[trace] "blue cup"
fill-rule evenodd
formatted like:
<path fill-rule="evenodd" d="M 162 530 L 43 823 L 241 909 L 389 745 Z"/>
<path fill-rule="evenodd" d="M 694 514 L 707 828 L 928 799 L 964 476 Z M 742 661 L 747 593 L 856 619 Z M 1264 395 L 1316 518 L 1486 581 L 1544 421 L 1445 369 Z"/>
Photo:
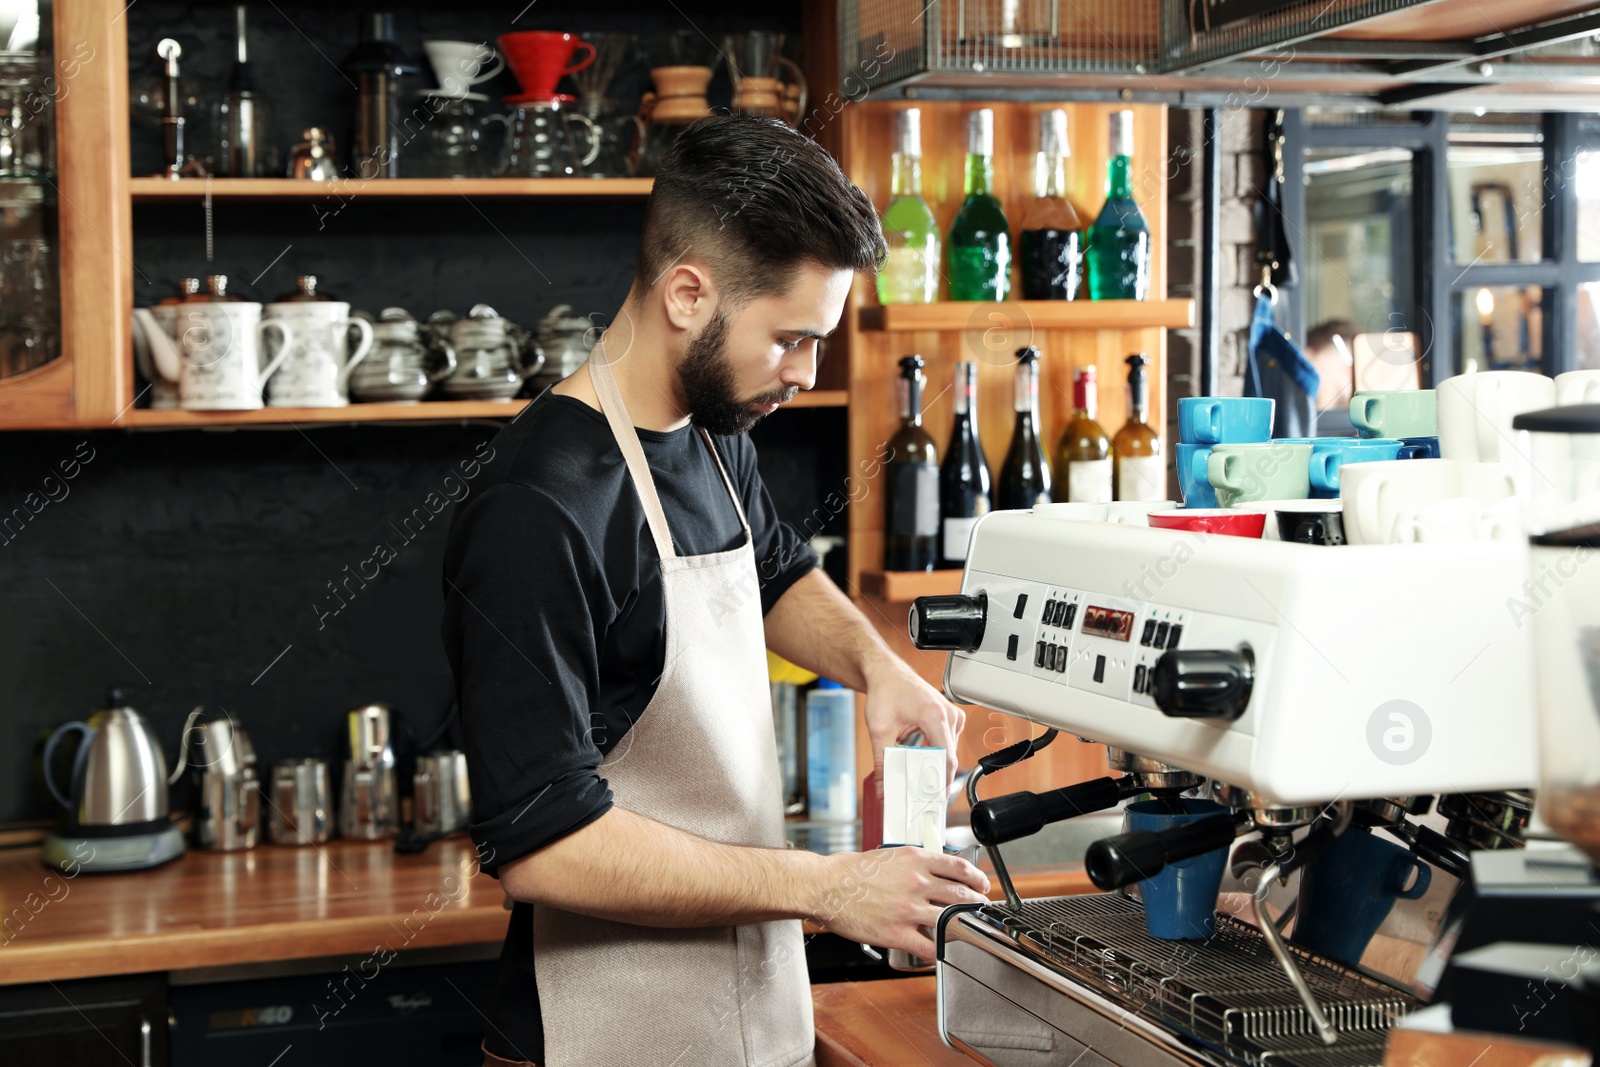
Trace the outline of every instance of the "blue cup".
<path fill-rule="evenodd" d="M 1271 438 L 1275 405 L 1272 398 L 1222 397 L 1193 397 L 1180 399 L 1178 405 L 1180 443 L 1210 445 L 1222 443 L 1240 443 L 1263 442 Z"/>
<path fill-rule="evenodd" d="M 1438 436 L 1400 438 L 1401 447 L 1397 459 L 1436 459 L 1441 458 Z"/>
<path fill-rule="evenodd" d="M 1185 508 L 1218 508 L 1215 491 L 1208 480 L 1207 468 L 1212 446 L 1179 443 L 1175 446 L 1175 464 Z"/>
<path fill-rule="evenodd" d="M 1230 848 L 1224 847 L 1186 860 L 1168 864 L 1155 877 L 1137 883 L 1144 906 L 1147 929 L 1152 936 L 1167 939 L 1202 939 L 1210 937 L 1214 931 L 1217 899 Z M 1124 816 L 1124 831 L 1159 831 L 1227 812 L 1226 808 L 1210 801 L 1184 798 L 1182 802 L 1185 814 L 1174 814 L 1162 801 L 1145 801 L 1127 805 Z"/>
<path fill-rule="evenodd" d="M 1349 966 L 1357 966 L 1364 951 L 1398 899 L 1417 900 L 1430 888 L 1431 869 L 1426 862 L 1401 846 L 1379 839 L 1367 830 L 1350 827 L 1327 850 L 1310 861 L 1302 875 L 1294 928 L 1290 940 Z"/>
<path fill-rule="evenodd" d="M 1403 445 L 1399 440 L 1387 439 L 1335 438 L 1321 438 L 1313 440 L 1313 453 L 1310 460 L 1309 471 L 1312 498 L 1328 499 L 1339 497 L 1339 469 L 1343 464 L 1397 459 Z"/>

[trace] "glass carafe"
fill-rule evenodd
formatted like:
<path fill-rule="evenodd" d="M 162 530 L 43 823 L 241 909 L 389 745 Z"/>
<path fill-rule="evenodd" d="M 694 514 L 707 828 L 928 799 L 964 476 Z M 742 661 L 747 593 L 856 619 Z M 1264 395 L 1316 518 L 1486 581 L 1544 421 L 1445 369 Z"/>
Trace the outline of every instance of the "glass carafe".
<path fill-rule="evenodd" d="M 496 176 L 528 178 L 553 177 L 582 177 L 598 157 L 601 147 L 595 126 L 588 117 L 571 111 L 562 99 L 511 101 L 506 138 Z"/>

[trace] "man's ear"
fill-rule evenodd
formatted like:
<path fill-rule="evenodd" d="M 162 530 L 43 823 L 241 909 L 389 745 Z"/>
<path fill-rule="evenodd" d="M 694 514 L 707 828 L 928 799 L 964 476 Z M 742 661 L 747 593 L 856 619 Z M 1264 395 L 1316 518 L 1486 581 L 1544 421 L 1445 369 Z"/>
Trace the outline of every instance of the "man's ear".
<path fill-rule="evenodd" d="M 718 297 L 715 287 L 706 271 L 693 263 L 680 262 L 669 268 L 660 288 L 664 311 L 673 328 L 698 333 L 711 319 L 714 313 Z"/>

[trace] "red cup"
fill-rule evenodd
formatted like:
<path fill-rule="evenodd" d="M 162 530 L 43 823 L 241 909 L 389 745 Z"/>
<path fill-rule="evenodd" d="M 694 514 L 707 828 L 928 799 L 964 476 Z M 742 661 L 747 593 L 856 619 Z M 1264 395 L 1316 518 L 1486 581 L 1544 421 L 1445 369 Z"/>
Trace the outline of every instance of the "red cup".
<path fill-rule="evenodd" d="M 1149 513 L 1148 522 L 1151 527 L 1253 538 L 1262 538 L 1267 517 L 1265 512 L 1233 509 L 1179 509 L 1170 511 Z"/>
<path fill-rule="evenodd" d="M 500 49 L 514 73 L 526 97 L 546 99 L 556 96 L 556 86 L 564 76 L 583 69 L 594 62 L 596 53 L 594 46 L 568 33 L 551 31 L 519 31 L 502 35 L 497 39 Z M 582 58 L 573 63 L 573 55 L 580 51 L 587 51 Z"/>

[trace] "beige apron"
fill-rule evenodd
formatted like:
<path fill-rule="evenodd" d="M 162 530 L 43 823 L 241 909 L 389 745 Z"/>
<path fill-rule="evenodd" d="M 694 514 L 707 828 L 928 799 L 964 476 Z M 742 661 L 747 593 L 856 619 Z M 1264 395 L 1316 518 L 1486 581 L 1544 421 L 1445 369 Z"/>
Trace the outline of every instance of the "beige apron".
<path fill-rule="evenodd" d="M 740 501 L 708 436 L 702 433 L 744 527 L 744 543 L 733 550 L 692 557 L 677 556 L 644 453 L 600 346 L 587 361 L 592 382 L 640 498 L 660 560 L 666 620 L 665 665 L 655 694 L 641 716 L 600 767 L 620 807 L 714 841 L 751 846 L 786 848 L 780 783 L 766 667 L 763 621 L 751 535 Z M 788 920 L 733 927 L 666 929 L 608 921 L 534 905 L 534 959 L 545 1042 L 545 1067 L 789 1067 L 814 1064 L 813 1010 L 800 921 Z"/>

